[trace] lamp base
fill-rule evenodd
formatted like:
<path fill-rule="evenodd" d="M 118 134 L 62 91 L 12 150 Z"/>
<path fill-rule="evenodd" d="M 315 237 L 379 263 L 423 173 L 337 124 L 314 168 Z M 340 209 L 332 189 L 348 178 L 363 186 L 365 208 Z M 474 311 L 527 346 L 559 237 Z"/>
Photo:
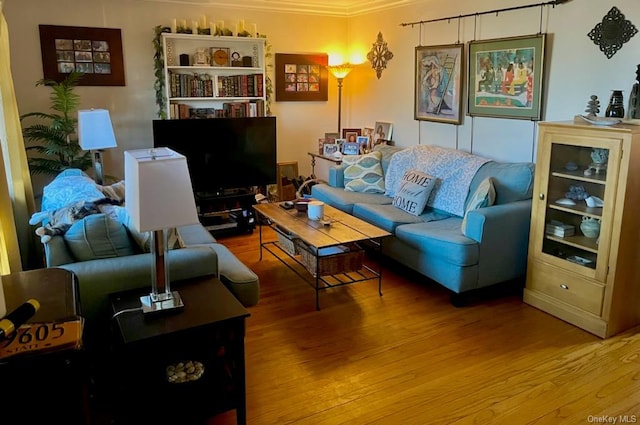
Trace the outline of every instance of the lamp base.
<path fill-rule="evenodd" d="M 184 305 L 178 291 L 173 291 L 169 294 L 171 295 L 159 294 L 154 301 L 152 294 L 140 297 L 141 307 L 144 314 L 149 314 L 169 312 L 176 312 L 184 308 Z"/>

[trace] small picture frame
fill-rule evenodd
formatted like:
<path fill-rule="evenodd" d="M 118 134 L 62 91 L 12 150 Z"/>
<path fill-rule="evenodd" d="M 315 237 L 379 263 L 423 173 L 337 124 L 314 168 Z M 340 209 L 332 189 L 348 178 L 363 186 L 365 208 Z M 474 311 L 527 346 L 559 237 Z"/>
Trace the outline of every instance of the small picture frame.
<path fill-rule="evenodd" d="M 336 152 L 339 152 L 339 145 L 336 143 L 325 143 L 323 147 L 323 156 L 329 157 L 333 157 Z"/>
<path fill-rule="evenodd" d="M 357 140 L 358 148 L 360 154 L 364 154 L 370 152 L 371 148 L 370 144 L 370 140 L 369 136 L 358 136 L 356 140 Z"/>
<path fill-rule="evenodd" d="M 324 136 L 324 137 L 327 141 L 325 142 L 330 143 L 335 143 L 336 140 L 340 138 L 340 134 L 337 132 L 326 132 Z"/>
<path fill-rule="evenodd" d="M 360 152 L 360 147 L 359 143 L 355 142 L 346 142 L 343 144 L 342 153 L 345 155 L 358 155 Z"/>
<path fill-rule="evenodd" d="M 360 129 L 356 129 L 352 128 L 350 129 L 343 129 L 342 132 L 342 138 L 347 140 L 345 141 L 349 142 L 357 142 L 357 137 L 362 135 L 362 130 Z"/>
<path fill-rule="evenodd" d="M 324 149 L 324 144 L 330 143 L 334 143 L 335 142 L 330 142 L 325 138 L 319 138 L 318 141 L 318 151 L 319 155 L 323 155 Z"/>
<path fill-rule="evenodd" d="M 376 122 L 374 128 L 372 147 L 380 144 L 379 140 L 392 140 L 392 131 L 393 130 L 392 123 L 388 122 Z"/>

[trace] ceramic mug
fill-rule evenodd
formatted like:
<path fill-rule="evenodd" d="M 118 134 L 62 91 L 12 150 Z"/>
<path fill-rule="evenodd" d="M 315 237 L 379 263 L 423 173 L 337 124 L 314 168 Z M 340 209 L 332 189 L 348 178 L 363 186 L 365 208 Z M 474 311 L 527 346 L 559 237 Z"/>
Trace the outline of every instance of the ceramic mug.
<path fill-rule="evenodd" d="M 324 203 L 320 201 L 309 201 L 307 208 L 307 215 L 310 220 L 322 220 L 324 217 Z"/>

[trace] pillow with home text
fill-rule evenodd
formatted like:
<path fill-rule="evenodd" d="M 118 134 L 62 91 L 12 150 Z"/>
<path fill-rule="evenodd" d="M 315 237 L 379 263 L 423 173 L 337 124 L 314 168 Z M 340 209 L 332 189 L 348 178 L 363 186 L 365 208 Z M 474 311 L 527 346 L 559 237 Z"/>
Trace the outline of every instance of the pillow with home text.
<path fill-rule="evenodd" d="M 436 182 L 436 178 L 417 170 L 407 170 L 404 174 L 401 180 L 396 193 L 393 199 L 393 206 L 401 209 L 410 214 L 417 216 L 421 215 L 425 207 Z"/>

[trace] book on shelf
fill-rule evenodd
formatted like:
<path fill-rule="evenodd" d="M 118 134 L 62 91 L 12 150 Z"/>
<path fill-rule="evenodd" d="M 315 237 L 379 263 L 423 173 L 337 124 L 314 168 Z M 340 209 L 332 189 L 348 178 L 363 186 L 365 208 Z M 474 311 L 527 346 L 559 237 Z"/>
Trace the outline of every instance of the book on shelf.
<path fill-rule="evenodd" d="M 575 226 L 562 223 L 557 221 L 553 221 L 546 224 L 545 231 L 547 234 L 559 237 L 563 237 L 572 236 L 575 234 Z"/>

